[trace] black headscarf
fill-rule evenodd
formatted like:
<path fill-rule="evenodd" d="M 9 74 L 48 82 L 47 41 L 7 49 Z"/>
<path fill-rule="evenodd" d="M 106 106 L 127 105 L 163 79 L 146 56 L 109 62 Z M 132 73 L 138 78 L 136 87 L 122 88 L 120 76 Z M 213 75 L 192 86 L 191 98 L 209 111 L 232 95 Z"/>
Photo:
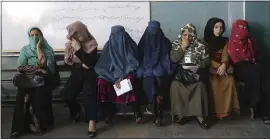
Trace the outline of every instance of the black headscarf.
<path fill-rule="evenodd" d="M 211 54 L 213 51 L 217 51 L 218 50 L 223 49 L 226 44 L 228 40 L 228 38 L 226 37 L 222 37 L 222 35 L 225 31 L 225 24 L 224 20 L 221 19 L 216 17 L 212 17 L 214 18 L 209 19 L 206 25 L 204 32 L 204 39 L 207 44 L 208 49 Z M 214 27 L 216 23 L 217 23 L 220 22 L 223 24 L 223 30 L 222 34 L 219 35 L 221 36 L 216 37 L 214 34 Z"/>

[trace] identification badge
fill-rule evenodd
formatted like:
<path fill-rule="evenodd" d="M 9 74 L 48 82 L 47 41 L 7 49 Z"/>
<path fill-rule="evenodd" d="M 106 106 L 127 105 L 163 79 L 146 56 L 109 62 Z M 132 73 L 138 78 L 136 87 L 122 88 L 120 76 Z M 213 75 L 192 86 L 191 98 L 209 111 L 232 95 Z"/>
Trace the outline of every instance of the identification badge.
<path fill-rule="evenodd" d="M 185 63 L 193 63 L 191 61 L 191 57 L 189 56 L 185 56 L 184 59 L 185 59 Z"/>

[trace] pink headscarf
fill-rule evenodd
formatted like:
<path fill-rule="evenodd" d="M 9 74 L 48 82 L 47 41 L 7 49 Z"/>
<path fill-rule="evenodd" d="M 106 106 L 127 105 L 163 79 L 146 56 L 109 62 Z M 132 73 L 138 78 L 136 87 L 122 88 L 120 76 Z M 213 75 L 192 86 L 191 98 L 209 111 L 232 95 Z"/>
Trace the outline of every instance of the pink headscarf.
<path fill-rule="evenodd" d="M 89 54 L 94 51 L 97 47 L 98 45 L 95 39 L 90 33 L 88 30 L 86 25 L 79 21 L 77 21 L 67 26 L 66 28 L 68 32 L 67 39 L 69 39 L 69 41 L 64 45 L 66 46 L 65 51 L 65 56 L 64 60 L 67 64 L 71 65 L 75 62 L 76 63 L 81 63 L 81 62 L 75 55 L 76 50 L 71 46 L 71 42 L 72 38 L 76 39 L 81 45 L 81 47 L 84 51 L 85 52 Z"/>

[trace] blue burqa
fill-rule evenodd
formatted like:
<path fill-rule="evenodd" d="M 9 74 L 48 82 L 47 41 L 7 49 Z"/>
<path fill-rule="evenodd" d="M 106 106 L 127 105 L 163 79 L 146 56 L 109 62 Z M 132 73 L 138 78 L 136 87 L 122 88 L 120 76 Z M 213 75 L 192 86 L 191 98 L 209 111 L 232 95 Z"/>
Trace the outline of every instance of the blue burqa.
<path fill-rule="evenodd" d="M 118 25 L 111 27 L 111 33 L 109 39 L 103 48 L 102 54 L 97 63 L 95 67 L 95 70 L 99 77 L 108 81 L 112 83 L 114 83 L 120 78 L 125 78 L 130 74 L 135 72 L 138 68 L 139 64 L 137 59 L 138 55 L 137 44 L 136 44 L 125 30 L 123 26 Z"/>
<path fill-rule="evenodd" d="M 148 100 L 151 102 L 153 98 L 154 93 L 156 93 L 156 77 L 160 77 L 170 75 L 173 71 L 173 65 L 170 59 L 170 53 L 172 45 L 169 39 L 165 37 L 164 33 L 160 27 L 160 23 L 157 21 L 150 21 L 138 45 L 139 49 L 139 68 L 137 72 L 137 76 L 139 77 L 143 77 L 143 87 L 148 97 Z"/>

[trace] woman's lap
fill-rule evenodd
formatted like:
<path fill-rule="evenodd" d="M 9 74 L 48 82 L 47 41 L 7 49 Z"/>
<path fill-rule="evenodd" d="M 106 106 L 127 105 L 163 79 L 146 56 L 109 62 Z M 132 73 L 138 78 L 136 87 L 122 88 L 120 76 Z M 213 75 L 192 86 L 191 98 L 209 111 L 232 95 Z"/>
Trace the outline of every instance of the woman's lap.
<path fill-rule="evenodd" d="M 133 90 L 120 96 L 117 96 L 115 91 L 113 87 L 113 84 L 109 82 L 104 79 L 100 78 L 98 80 L 98 95 L 99 101 L 103 102 L 107 102 L 122 103 L 124 104 L 136 101 L 136 90 L 135 88 L 137 83 L 136 78 L 134 75 L 130 75 L 126 78 L 130 79 L 131 83 L 133 87 Z"/>

